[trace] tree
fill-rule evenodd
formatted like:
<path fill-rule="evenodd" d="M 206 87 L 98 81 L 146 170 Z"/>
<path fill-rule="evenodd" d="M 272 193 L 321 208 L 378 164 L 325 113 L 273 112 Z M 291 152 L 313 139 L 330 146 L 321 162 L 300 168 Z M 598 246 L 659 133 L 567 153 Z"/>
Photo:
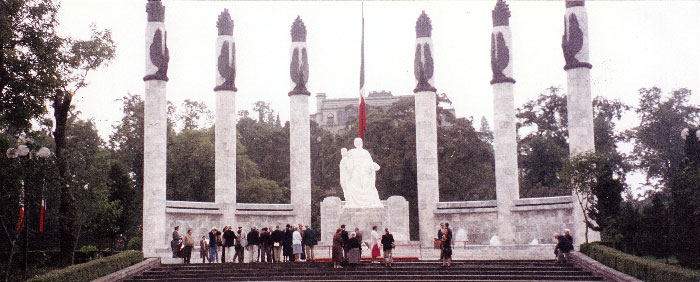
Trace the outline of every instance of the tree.
<path fill-rule="evenodd" d="M 565 189 L 573 190 L 575 198 L 582 210 L 584 221 L 586 225 L 585 238 L 586 243 L 588 243 L 588 232 L 589 228 L 599 228 L 589 215 L 598 204 L 598 200 L 594 192 L 595 187 L 598 185 L 598 181 L 604 173 L 605 170 L 608 170 L 604 156 L 593 152 L 581 154 L 573 156 L 569 159 L 564 159 L 562 170 L 558 173 L 561 180 L 561 186 Z"/>
<path fill-rule="evenodd" d="M 671 228 L 670 233 L 672 237 L 671 241 L 672 252 L 677 258 L 681 265 L 687 267 L 696 269 L 700 267 L 700 224 L 700 129 L 696 128 L 690 129 L 686 129 L 683 133 L 685 137 L 683 157 L 680 162 L 670 183 L 670 194 Z"/>
<path fill-rule="evenodd" d="M 626 134 L 634 143 L 632 155 L 635 159 L 634 168 L 646 173 L 647 183 L 657 188 L 661 188 L 670 181 L 677 170 L 681 159 L 683 159 L 683 142 L 679 133 L 684 129 L 700 123 L 700 108 L 689 103 L 689 99 L 692 94 L 690 90 L 683 88 L 673 90 L 668 98 L 663 99 L 662 90 L 656 87 L 639 89 L 640 100 L 636 112 L 641 123 Z"/>
<path fill-rule="evenodd" d="M 566 195 L 571 190 L 561 187 L 556 173 L 562 169 L 562 159 L 568 157 L 568 141 L 566 97 L 560 93 L 560 88 L 550 87 L 540 94 L 536 100 L 530 100 L 517 110 L 516 116 L 518 120 L 516 127 L 519 133 L 529 129 L 530 133 L 521 138 L 518 143 L 520 178 L 520 191 L 521 197 L 535 197 L 561 195 Z"/>
<path fill-rule="evenodd" d="M 88 73 L 108 63 L 115 57 L 115 45 L 111 37 L 111 30 L 99 30 L 92 25 L 92 34 L 90 40 L 77 40 L 69 38 L 64 39 L 63 43 L 57 51 L 59 55 L 58 68 L 57 72 L 51 75 L 56 84 L 50 89 L 50 99 L 52 104 L 55 121 L 54 139 L 56 148 L 55 152 L 59 175 L 62 182 L 60 186 L 61 203 L 60 207 L 61 243 L 60 247 L 63 264 L 74 264 L 74 250 L 77 240 L 73 232 L 76 226 L 75 200 L 71 190 L 72 177 L 67 156 L 66 130 L 68 117 L 73 97 L 78 90 L 87 85 L 86 78 Z"/>
<path fill-rule="evenodd" d="M 622 200 L 621 194 L 624 190 L 623 184 L 620 180 L 613 177 L 613 170 L 606 157 L 606 161 L 604 162 L 597 180 L 591 191 L 596 200 L 592 204 L 588 213 L 590 218 L 597 223 L 597 226 L 592 226 L 593 230 L 601 232 L 601 236 L 604 241 L 614 242 L 617 234 L 616 225 L 620 211 Z"/>
<path fill-rule="evenodd" d="M 57 13 L 59 6 L 57 2 L 44 0 L 7 0 L 0 2 L 0 65 L 0 128 L 11 135 L 16 136 L 20 132 L 28 130 L 31 126 L 31 121 L 40 118 L 46 111 L 45 101 L 56 87 L 58 83 L 56 76 L 61 70 L 62 48 L 66 40 L 58 36 L 55 29 L 58 24 Z"/>
<path fill-rule="evenodd" d="M 182 130 L 191 130 L 201 128 L 207 128 L 211 126 L 213 118 L 213 114 L 212 113 L 203 102 L 193 101 L 189 99 L 184 100 L 182 105 L 183 111 L 177 115 L 177 120 L 182 123 Z"/>
<path fill-rule="evenodd" d="M 481 137 L 482 140 L 489 143 L 489 144 L 493 144 L 493 132 L 490 128 L 488 121 L 485 116 L 482 116 L 480 126 L 479 133 Z"/>

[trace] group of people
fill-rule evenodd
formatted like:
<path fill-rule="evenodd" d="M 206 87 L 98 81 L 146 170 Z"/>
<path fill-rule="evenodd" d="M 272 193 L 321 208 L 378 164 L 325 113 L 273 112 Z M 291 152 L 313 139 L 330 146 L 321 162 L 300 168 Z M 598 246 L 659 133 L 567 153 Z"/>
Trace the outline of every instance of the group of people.
<path fill-rule="evenodd" d="M 201 236 L 200 245 L 200 257 L 203 263 L 232 263 L 236 262 L 243 263 L 245 259 L 244 254 L 248 255 L 247 262 L 260 262 L 305 261 L 309 262 L 314 261 L 314 247 L 317 243 L 316 232 L 307 225 L 293 226 L 288 223 L 283 231 L 277 225 L 274 230 L 270 227 L 264 227 L 259 230 L 254 226 L 246 233 L 240 225 L 235 232 L 231 226 L 224 226 L 222 231 L 213 226 L 208 235 Z M 172 235 L 171 247 L 173 254 L 173 258 L 183 258 L 185 264 L 191 263 L 191 257 L 195 242 L 191 229 L 187 230 L 186 236 L 179 236 L 179 226 L 175 226 Z M 221 258 L 218 257 L 221 252 Z"/>
<path fill-rule="evenodd" d="M 563 236 L 555 232 L 554 237 L 557 243 L 554 249 L 554 253 L 556 256 L 556 260 L 558 263 L 569 262 L 569 253 L 574 249 L 572 236 L 570 234 L 570 230 L 565 228 Z"/>
<path fill-rule="evenodd" d="M 385 266 L 391 266 L 393 261 L 392 256 L 392 251 L 395 247 L 393 235 L 389 232 L 388 228 L 384 228 L 384 233 L 381 237 L 377 231 L 378 226 L 373 226 L 370 236 L 369 244 L 363 241 L 363 235 L 359 228 L 355 228 L 355 231 L 350 233 L 345 230 L 346 226 L 342 225 L 336 231 L 333 238 L 332 251 L 332 260 L 334 268 L 342 268 L 341 264 L 359 264 L 362 254 L 362 247 L 364 246 L 371 250 L 372 263 L 379 263 L 377 258 L 381 256 L 380 249 L 380 244 L 384 254 L 384 262 Z"/>

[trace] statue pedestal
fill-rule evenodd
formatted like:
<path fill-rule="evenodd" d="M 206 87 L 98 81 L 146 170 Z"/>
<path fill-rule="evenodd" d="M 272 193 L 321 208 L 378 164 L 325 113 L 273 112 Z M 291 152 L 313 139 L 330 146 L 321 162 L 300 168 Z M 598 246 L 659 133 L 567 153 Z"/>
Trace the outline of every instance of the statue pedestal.
<path fill-rule="evenodd" d="M 353 232 L 355 228 L 359 228 L 363 236 L 363 241 L 369 242 L 372 226 L 377 225 L 380 237 L 384 232 L 384 228 L 388 228 L 396 242 L 409 242 L 409 217 L 408 202 L 402 196 L 392 196 L 385 200 L 381 201 L 384 207 L 382 208 L 345 208 L 345 202 L 336 197 L 328 197 L 323 200 L 320 205 L 321 215 L 321 241 L 325 244 L 332 244 L 332 240 L 336 230 L 344 223 L 346 226 L 346 231 Z"/>

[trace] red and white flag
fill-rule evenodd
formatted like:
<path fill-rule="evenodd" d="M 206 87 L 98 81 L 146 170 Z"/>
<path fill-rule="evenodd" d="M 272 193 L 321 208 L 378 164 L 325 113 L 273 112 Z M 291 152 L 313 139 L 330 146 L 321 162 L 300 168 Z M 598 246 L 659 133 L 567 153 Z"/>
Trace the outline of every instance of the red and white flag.
<path fill-rule="evenodd" d="M 367 131 L 366 111 L 366 107 L 364 93 L 365 72 L 364 69 L 364 17 L 362 17 L 362 29 L 361 52 L 361 59 L 360 82 L 360 98 L 359 105 L 358 118 L 359 138 L 362 138 L 364 140 L 366 129 Z"/>

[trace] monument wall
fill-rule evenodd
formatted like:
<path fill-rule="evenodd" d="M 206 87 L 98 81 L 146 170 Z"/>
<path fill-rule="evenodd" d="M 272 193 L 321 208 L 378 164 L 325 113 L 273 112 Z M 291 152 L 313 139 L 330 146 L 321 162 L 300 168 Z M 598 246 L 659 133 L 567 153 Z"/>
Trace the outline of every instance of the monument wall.
<path fill-rule="evenodd" d="M 528 198 L 515 200 L 515 204 L 511 211 L 514 233 L 512 237 L 515 244 L 531 244 L 535 238 L 539 244 L 554 244 L 553 237 L 554 232 L 562 233 L 564 229 L 574 230 L 572 196 L 567 196 L 556 197 Z M 489 245 L 493 236 L 498 234 L 498 212 L 496 200 L 488 201 L 446 202 L 439 203 L 435 213 L 437 221 L 434 229 L 437 233 L 439 222 L 448 222 L 453 232 L 453 240 L 457 241 L 454 245 L 459 246 L 464 243 L 459 241 L 468 240 L 467 245 Z M 576 244 L 583 242 L 584 238 L 574 238 Z"/>
<path fill-rule="evenodd" d="M 184 235 L 188 229 L 192 229 L 196 240 L 207 234 L 214 227 L 220 230 L 226 225 L 231 225 L 235 230 L 238 226 L 242 226 L 245 232 L 249 231 L 251 227 L 256 226 L 259 230 L 263 227 L 274 227 L 279 225 L 282 230 L 286 224 L 299 224 L 295 220 L 295 213 L 291 205 L 287 204 L 258 204 L 238 203 L 236 207 L 235 213 L 227 217 L 234 218 L 231 222 L 224 222 L 224 209 L 215 203 L 207 202 L 166 201 L 166 227 L 171 228 L 164 239 L 167 243 L 171 240 L 170 235 L 174 226 L 180 226 L 180 234 Z M 163 249 L 169 246 L 162 246 Z"/>
<path fill-rule="evenodd" d="M 363 241 L 369 241 L 369 236 L 372 226 L 376 225 L 378 228 L 377 232 L 381 235 L 384 233 L 384 228 L 388 228 L 397 242 L 408 242 L 410 238 L 408 201 L 404 198 L 400 196 L 392 196 L 385 200 L 381 201 L 384 207 L 382 208 L 345 208 L 345 202 L 337 197 L 327 197 L 321 203 L 321 240 L 322 244 L 331 244 L 335 231 L 344 223 L 348 232 L 352 232 L 357 226 L 363 234 Z"/>

